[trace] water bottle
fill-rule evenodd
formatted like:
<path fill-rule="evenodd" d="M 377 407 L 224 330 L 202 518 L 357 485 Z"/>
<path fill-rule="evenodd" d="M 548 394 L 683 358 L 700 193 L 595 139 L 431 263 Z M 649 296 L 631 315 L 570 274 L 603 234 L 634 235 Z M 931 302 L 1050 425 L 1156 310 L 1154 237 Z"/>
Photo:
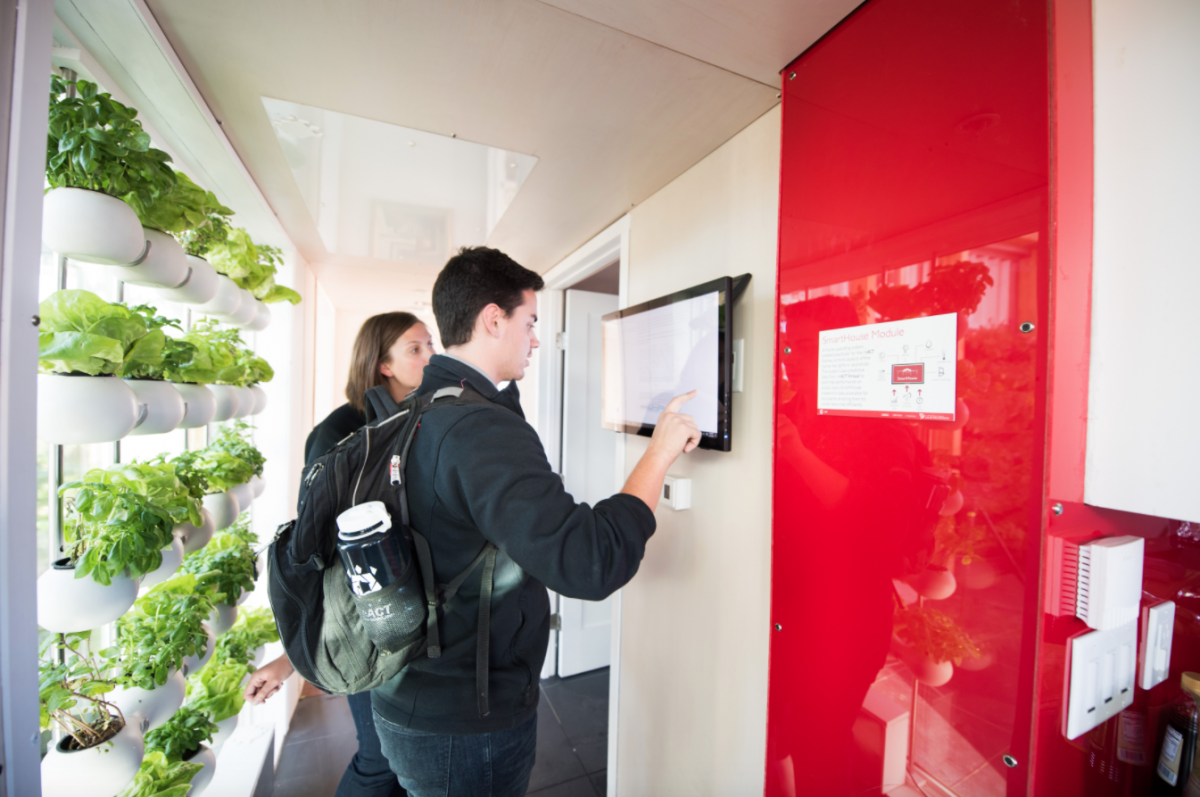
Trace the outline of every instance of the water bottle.
<path fill-rule="evenodd" d="M 423 628 L 426 615 L 426 604 L 410 542 L 398 531 L 393 531 L 391 517 L 382 501 L 370 501 L 350 508 L 337 516 L 338 536 L 338 550 L 349 582 L 352 595 L 367 634 L 375 645 L 389 652 L 399 650 L 418 639 Z"/>

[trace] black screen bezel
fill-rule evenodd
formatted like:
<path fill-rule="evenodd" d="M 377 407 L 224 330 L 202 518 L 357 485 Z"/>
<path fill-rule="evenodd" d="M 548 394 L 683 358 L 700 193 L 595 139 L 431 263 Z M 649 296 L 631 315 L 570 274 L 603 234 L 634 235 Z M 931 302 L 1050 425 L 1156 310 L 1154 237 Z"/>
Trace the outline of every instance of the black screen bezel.
<path fill-rule="evenodd" d="M 704 449 L 731 452 L 732 345 L 731 337 L 733 326 L 733 278 L 726 276 L 602 316 L 602 324 L 715 292 L 718 296 L 718 407 L 717 434 L 703 434 L 699 446 Z M 603 421 L 607 413 L 601 412 L 602 427 L 610 430 L 644 436 L 651 436 L 657 424 L 623 422 L 609 423 Z M 606 361 L 607 347 L 602 345 L 602 361 Z M 607 391 L 602 389 L 602 400 Z"/>

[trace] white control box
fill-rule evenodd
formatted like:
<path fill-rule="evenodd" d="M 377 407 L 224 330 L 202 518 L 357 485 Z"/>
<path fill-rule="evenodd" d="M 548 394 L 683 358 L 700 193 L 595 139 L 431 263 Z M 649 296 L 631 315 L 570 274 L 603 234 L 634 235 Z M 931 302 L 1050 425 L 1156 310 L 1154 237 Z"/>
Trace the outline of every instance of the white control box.
<path fill-rule="evenodd" d="M 1142 586 L 1144 539 L 1132 536 L 1121 536 L 1101 539 L 1079 546 L 1079 564 L 1076 605 L 1076 616 L 1093 629 L 1106 630 L 1136 622 L 1139 618 Z"/>
<path fill-rule="evenodd" d="M 665 477 L 662 493 L 662 500 L 676 510 L 682 510 L 689 509 L 691 505 L 691 479 L 679 478 L 669 475 Z"/>
<path fill-rule="evenodd" d="M 1143 690 L 1148 690 L 1166 680 L 1169 674 L 1175 614 L 1175 603 L 1168 601 L 1142 609 L 1142 643 L 1139 653 L 1139 685 Z"/>
<path fill-rule="evenodd" d="M 1132 704 L 1134 693 L 1135 666 L 1137 655 L 1137 635 L 1138 623 L 1134 621 L 1113 629 L 1090 631 L 1068 640 L 1068 655 L 1069 668 L 1067 675 L 1064 723 L 1063 732 L 1068 739 L 1074 739 L 1111 718 Z"/>

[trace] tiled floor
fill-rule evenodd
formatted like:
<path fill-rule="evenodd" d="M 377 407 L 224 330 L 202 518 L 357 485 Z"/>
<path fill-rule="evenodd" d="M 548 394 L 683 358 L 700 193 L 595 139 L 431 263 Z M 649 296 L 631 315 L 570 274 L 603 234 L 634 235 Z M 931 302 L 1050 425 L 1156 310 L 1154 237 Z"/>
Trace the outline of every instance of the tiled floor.
<path fill-rule="evenodd" d="M 604 797 L 606 790 L 608 697 L 608 672 L 606 668 L 566 679 L 552 678 L 542 682 L 538 724 L 537 757 L 528 792 L 529 797 Z M 314 696 L 301 701 L 294 716 L 276 773 L 274 794 L 278 797 L 331 797 L 347 764 L 357 748 L 353 721 L 344 697 Z"/>

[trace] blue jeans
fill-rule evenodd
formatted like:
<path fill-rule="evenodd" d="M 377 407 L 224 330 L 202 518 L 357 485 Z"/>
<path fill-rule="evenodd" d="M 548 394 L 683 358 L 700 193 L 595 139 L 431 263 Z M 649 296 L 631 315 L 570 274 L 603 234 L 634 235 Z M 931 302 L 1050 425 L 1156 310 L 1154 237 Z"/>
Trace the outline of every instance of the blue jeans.
<path fill-rule="evenodd" d="M 523 797 L 527 789 L 536 754 L 537 716 L 515 729 L 490 733 L 461 735 L 442 735 L 418 732 L 389 722 L 376 713 L 374 717 L 383 752 L 410 797 Z"/>
<path fill-rule="evenodd" d="M 347 767 L 335 793 L 335 797 L 405 797 L 405 791 L 398 782 L 381 750 L 380 740 L 375 727 L 370 692 L 349 695 L 347 699 L 355 724 L 359 748 Z"/>

